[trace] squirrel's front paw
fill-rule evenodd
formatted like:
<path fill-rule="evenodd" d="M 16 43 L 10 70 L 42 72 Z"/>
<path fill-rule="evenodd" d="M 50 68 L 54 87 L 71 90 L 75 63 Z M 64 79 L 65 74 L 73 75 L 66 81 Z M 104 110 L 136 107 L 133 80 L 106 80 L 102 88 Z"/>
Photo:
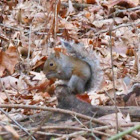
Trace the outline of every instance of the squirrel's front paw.
<path fill-rule="evenodd" d="M 67 84 L 68 82 L 63 80 L 59 80 L 55 82 L 55 86 L 57 87 L 60 86 L 67 86 Z"/>
<path fill-rule="evenodd" d="M 57 88 L 64 88 L 62 87 L 66 88 L 65 91 L 67 88 L 67 93 L 70 94 L 76 94 L 74 88 L 71 86 L 69 86 L 68 81 L 63 80 L 59 80 L 55 82 L 56 89 Z"/>
<path fill-rule="evenodd" d="M 69 86 L 67 86 L 68 92 L 70 94 L 77 94 L 74 88 Z"/>
<path fill-rule="evenodd" d="M 69 95 L 70 93 L 70 92 L 67 86 L 62 85 L 58 85 L 55 90 L 55 93 L 57 97 L 62 97 L 60 98 L 64 97 L 59 95 L 65 95 L 63 94 L 67 95 L 65 94 Z"/>

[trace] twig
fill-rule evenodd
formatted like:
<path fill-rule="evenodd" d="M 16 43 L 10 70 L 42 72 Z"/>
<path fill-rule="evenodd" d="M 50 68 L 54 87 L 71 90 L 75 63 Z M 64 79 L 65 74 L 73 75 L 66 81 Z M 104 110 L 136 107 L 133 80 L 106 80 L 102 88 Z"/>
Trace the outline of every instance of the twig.
<path fill-rule="evenodd" d="M 94 128 L 94 130 L 99 130 L 97 131 L 103 130 L 101 131 L 108 129 L 116 127 L 111 125 L 105 125 L 107 126 L 102 126 Z M 121 127 L 132 127 L 136 125 L 135 123 L 130 123 L 132 124 L 125 124 L 119 126 Z M 136 124 L 139 125 L 140 125 L 140 123 Z"/>
<path fill-rule="evenodd" d="M 30 66 L 30 59 L 31 47 L 31 37 L 32 25 L 30 24 L 29 37 L 28 50 L 27 63 L 28 61 L 28 72 L 29 74 Z"/>
<path fill-rule="evenodd" d="M 140 24 L 140 22 L 138 21 L 133 23 L 122 24 L 118 26 L 113 27 L 112 30 L 113 31 L 120 28 L 124 27 L 131 26 L 135 25 L 136 26 Z M 96 33 L 95 34 L 95 35 L 99 35 L 99 34 L 108 32 L 109 31 L 109 27 L 108 29 L 102 30 Z"/>
<path fill-rule="evenodd" d="M 109 129 L 113 128 L 111 129 L 115 128 L 115 126 L 107 125 L 108 126 L 103 126 L 94 128 L 94 130 L 83 128 L 79 127 L 67 126 L 63 125 L 65 126 L 62 126 L 58 125 L 60 126 L 54 125 L 56 126 L 43 126 L 40 128 L 44 130 L 59 129 L 69 129 L 67 130 L 71 129 L 69 130 L 74 130 L 78 131 L 79 130 L 91 132 L 92 131 L 97 134 L 99 134 L 105 136 L 109 136 L 109 135 L 102 132 L 102 134 L 99 132 L 102 131 L 106 130 Z M 130 124 L 132 125 L 128 124 L 124 124 L 126 125 L 121 125 L 121 127 L 131 127 L 136 125 L 134 124 Z M 39 128 L 32 128 L 28 129 L 25 130 L 29 131 L 34 131 L 38 129 Z M 135 135 L 131 134 L 133 137 L 138 138 L 140 138 L 134 134 Z M 47 133 L 43 133 L 45 134 L 41 134 L 44 135 L 50 135 Z M 18 127 L 14 126 L 12 127 L 16 127 L 16 128 Z M 37 133 L 40 131 L 35 132 Z"/>
<path fill-rule="evenodd" d="M 48 135 L 55 136 L 59 136 L 59 137 L 64 135 L 62 134 L 60 134 L 48 132 L 46 133 L 47 132 L 38 131 L 35 133 L 42 135 L 50 136 Z"/>
<path fill-rule="evenodd" d="M 0 78 L 0 85 L 1 85 L 4 92 L 7 97 L 7 98 L 10 104 L 11 103 L 12 105 L 12 102 L 9 95 L 6 90 L 2 82 L 1 77 Z"/>
<path fill-rule="evenodd" d="M 17 126 L 27 134 L 29 135 L 29 137 L 30 135 L 33 140 L 36 140 L 33 136 L 31 136 L 32 135 L 23 127 L 16 121 L 9 116 L 9 114 L 2 109 L 0 107 L 0 111 L 6 115 L 7 117 L 8 118 L 14 122 Z"/>
<path fill-rule="evenodd" d="M 109 140 L 119 140 L 117 139 L 121 138 L 127 134 L 129 134 L 136 130 L 140 129 L 140 125 L 137 125 L 129 129 L 119 133 L 116 135 L 108 139 Z"/>
<path fill-rule="evenodd" d="M 112 45 L 112 39 L 111 41 L 112 37 L 112 29 L 114 24 L 114 20 L 109 29 L 109 34 L 110 38 L 109 42 L 110 50 L 111 60 L 112 74 L 113 88 L 114 95 L 115 105 L 114 103 L 115 107 L 116 121 L 116 126 L 117 134 L 119 130 L 118 129 L 119 125 L 118 124 L 118 113 L 117 108 L 116 97 L 115 86 L 115 82 L 114 69 L 113 58 Z"/>
<path fill-rule="evenodd" d="M 92 131 L 91 130 L 91 135 L 97 140 L 101 140 L 97 137 L 96 136 L 94 133 L 96 132 L 94 130 L 91 122 L 93 121 L 91 119 L 90 121 L 90 128 Z"/>
<path fill-rule="evenodd" d="M 128 114 L 129 112 L 130 116 L 135 117 L 139 119 L 140 117 L 140 108 L 135 106 L 128 106 L 126 107 L 118 107 L 121 111 L 123 114 Z M 107 114 L 114 113 L 115 107 L 113 106 L 94 106 L 92 107 L 95 113 L 96 111 L 98 116 L 102 116 Z M 20 108 L 24 107 L 22 108 L 32 109 L 32 108 L 34 109 L 34 106 L 35 105 L 29 105 L 31 106 L 24 105 L 14 104 L 13 103 L 14 107 L 10 104 L 11 105 L 5 104 L 0 104 L 0 107 L 5 108 L 14 108 L 16 105 L 16 108 Z M 40 109 L 41 107 L 42 106 L 35 106 L 36 107 L 37 107 L 36 110 Z M 49 108 L 50 110 L 48 110 L 48 109 L 47 107 L 44 108 L 47 108 L 47 109 L 43 109 L 46 111 L 51 111 L 52 110 Z M 92 117 L 91 117 L 84 115 L 85 116 L 90 118 L 86 119 L 87 120 L 89 121 Z M 132 123 L 130 124 L 129 122 L 130 128 L 132 125 L 133 124 L 135 123 Z M 74 115 L 74 114 L 75 113 L 71 114 Z M 55 109 L 54 107 L 53 109 Z M 57 107 L 56 109 L 58 109 Z M 55 112 L 57 112 L 56 110 Z M 136 124 L 137 124 L 136 122 L 135 125 Z"/>
<path fill-rule="evenodd" d="M 1 34 L 0 33 L 0 38 L 5 41 L 9 42 L 9 38 L 8 38 L 5 36 Z"/>
<path fill-rule="evenodd" d="M 134 22 L 130 23 L 123 24 L 116 26 L 114 26 L 112 30 L 113 31 L 123 27 L 132 26 L 138 26 L 140 23 L 139 21 L 135 21 L 137 22 L 132 23 Z M 37 32 L 40 30 L 38 29 L 34 30 L 33 29 L 32 33 L 36 33 L 36 32 L 41 35 L 48 35 L 48 33 L 46 32 Z M 97 35 L 108 32 L 109 30 L 109 28 L 108 28 L 104 30 L 100 30 L 100 31 L 95 33 L 95 35 Z M 26 30 L 27 34 L 29 34 L 29 30 L 28 33 Z M 93 31 L 91 27 L 92 33 Z M 43 28 L 42 27 L 42 29 L 43 29 Z M 62 30 L 63 32 L 63 29 Z"/>
<path fill-rule="evenodd" d="M 4 24 L 0 23 L 0 26 L 2 26 L 6 28 L 7 28 L 18 31 L 23 31 L 23 29 L 17 28 Z M 40 27 L 42 28 L 32 30 L 31 33 L 35 33 L 41 30 L 46 29 L 46 27 Z M 24 30 L 25 35 L 27 36 L 30 32 L 30 31 L 26 29 L 27 30 Z M 47 33 L 46 32 L 46 34 L 47 34 Z"/>
<path fill-rule="evenodd" d="M 137 64 L 138 62 L 137 66 L 138 64 L 138 75 L 140 78 L 140 65 L 139 61 L 140 57 L 140 31 L 137 27 L 136 30 L 137 28 L 138 38 L 138 53 L 137 57 L 138 59 Z"/>
<path fill-rule="evenodd" d="M 62 126 L 58 125 L 60 126 L 54 125 L 56 126 L 42 126 L 41 129 L 50 129 L 48 130 L 53 129 L 67 129 L 76 130 L 79 131 L 77 130 L 87 131 L 91 132 L 91 129 L 78 127 L 69 126 L 65 126 L 65 125 Z M 26 130 L 29 130 L 27 131 L 32 130 L 33 131 L 37 129 L 38 128 L 31 128 Z"/>
<path fill-rule="evenodd" d="M 34 135 L 35 133 L 41 129 L 41 128 L 50 117 L 52 114 L 51 112 L 49 115 L 47 113 L 47 118 L 45 115 L 44 119 L 43 119 L 38 127 L 39 128 L 35 128 L 37 129 L 32 133 L 32 135 L 27 138 L 27 140 L 31 138 L 30 137 Z"/>
<path fill-rule="evenodd" d="M 58 19 L 57 21 L 58 17 L 58 12 L 57 14 L 59 0 L 56 1 L 56 2 L 54 16 L 54 39 L 56 44 L 56 38 L 57 36 L 56 31 L 57 33 L 57 29 Z"/>
<path fill-rule="evenodd" d="M 0 26 L 2 26 L 13 30 L 20 31 L 23 29 L 16 28 L 5 24 L 0 23 Z"/>
<path fill-rule="evenodd" d="M 8 135 L 10 133 L 8 132 L 0 132 L 0 136 L 4 135 Z M 1 131 L 2 131 L 2 130 L 1 129 Z"/>
<path fill-rule="evenodd" d="M 137 134 L 133 132 L 131 135 L 131 136 L 136 138 L 139 139 L 140 139 L 140 138 Z M 108 93 L 105 91 L 105 92 L 109 98 L 110 98 L 113 103 L 114 104 L 115 104 L 114 100 L 110 97 Z M 120 131 L 125 131 L 121 128 L 119 128 Z M 121 111 L 117 106 L 118 111 L 121 112 Z"/>
<path fill-rule="evenodd" d="M 140 140 L 140 137 L 137 133 L 133 132 L 130 134 L 128 134 L 135 138 L 139 140 Z M 125 131 L 125 129 L 123 128 L 119 128 L 120 131 Z"/>
<path fill-rule="evenodd" d="M 78 135 L 84 135 L 88 132 L 84 131 L 77 131 L 79 132 L 75 132 L 67 135 L 63 135 L 61 138 L 57 138 L 54 140 L 61 140 L 69 138 L 74 137 Z M 97 134 L 104 135 L 104 134 L 107 136 L 109 136 L 104 133 L 102 132 L 100 132 Z"/>
<path fill-rule="evenodd" d="M 136 10 L 139 10 L 140 8 L 140 6 L 135 7 L 122 10 L 118 10 L 113 13 L 112 13 L 108 16 L 109 18 L 123 12 L 128 12 Z"/>
<path fill-rule="evenodd" d="M 43 129 L 48 129 L 46 130 L 55 129 L 62 129 L 66 130 L 64 129 L 73 130 L 79 131 L 80 130 L 81 131 L 94 132 L 94 133 L 109 137 L 110 137 L 110 135 L 99 131 L 94 129 L 83 128 L 70 126 L 44 126 L 40 128 Z M 38 129 L 36 128 L 32 128 L 28 129 L 25 130 L 29 131 L 34 131 Z"/>
<path fill-rule="evenodd" d="M 86 128 L 88 128 L 76 117 L 78 116 L 73 116 L 78 123 L 82 126 Z"/>
<path fill-rule="evenodd" d="M 78 135 L 84 135 L 88 132 L 82 131 L 77 131 L 79 132 L 75 132 L 67 135 L 63 135 L 62 137 L 54 139 L 55 140 L 66 140 L 68 138 L 74 137 Z"/>
<path fill-rule="evenodd" d="M 65 129 L 78 130 L 76 131 L 80 130 L 87 131 L 91 132 L 92 130 L 88 128 L 75 127 L 71 126 L 67 126 L 63 125 L 63 126 L 58 125 L 60 126 L 54 125 L 56 126 L 42 126 L 41 129 L 50 129 L 48 130 L 53 129 Z M 92 131 L 96 132 L 94 131 L 98 132 L 99 131 L 103 131 L 108 129 L 115 128 L 115 126 L 107 125 L 105 126 L 97 127 L 93 128 L 94 130 Z M 124 125 L 121 125 L 121 127 L 130 127 L 131 126 L 132 127 L 136 125 L 132 124 L 130 125 L 128 124 Z M 36 128 L 32 128 L 28 129 L 25 130 L 27 130 L 30 131 L 28 130 L 34 131 L 38 129 Z"/>
<path fill-rule="evenodd" d="M 106 94 L 110 99 L 115 106 L 115 102 L 108 93 L 109 92 L 105 91 Z M 117 110 L 121 113 L 123 113 L 121 111 L 117 106 Z"/>
<path fill-rule="evenodd" d="M 97 123 L 101 125 L 106 125 L 107 123 L 101 121 L 95 118 L 90 117 L 76 112 L 68 110 L 60 109 L 61 108 L 46 107 L 31 105 L 26 105 L 12 104 L 0 104 L 0 107 L 3 108 L 15 108 L 30 109 L 40 110 L 49 111 L 61 113 L 73 115 L 77 115 L 76 116 L 86 120 L 91 120 L 92 118 L 92 122 Z"/>
<path fill-rule="evenodd" d="M 90 6 L 92 6 L 92 4 L 88 4 L 78 3 L 74 3 L 73 1 L 73 6 L 77 8 L 86 8 Z M 69 6 L 68 3 L 64 2 L 62 2 L 62 5 L 68 7 Z"/>
<path fill-rule="evenodd" d="M 110 98 L 114 105 L 115 105 L 115 102 L 114 101 L 107 92 L 106 90 L 105 92 L 109 98 Z M 118 111 L 121 113 L 122 113 L 120 109 L 116 106 Z M 131 136 L 136 137 L 137 137 L 135 134 Z M 124 118 L 123 115 L 122 117 Z M 121 129 L 120 127 L 119 129 Z"/>

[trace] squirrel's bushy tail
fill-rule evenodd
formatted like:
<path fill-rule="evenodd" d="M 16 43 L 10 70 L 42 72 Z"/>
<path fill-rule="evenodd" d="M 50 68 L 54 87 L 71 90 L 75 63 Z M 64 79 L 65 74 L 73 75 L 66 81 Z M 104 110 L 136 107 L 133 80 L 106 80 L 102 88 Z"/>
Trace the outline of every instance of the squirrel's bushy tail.
<path fill-rule="evenodd" d="M 93 51 L 94 50 L 88 50 L 83 46 L 85 45 L 78 43 L 80 44 L 76 44 L 73 42 L 68 42 L 62 39 L 61 38 L 61 43 L 67 50 L 69 54 L 75 57 L 85 61 L 90 65 L 91 69 L 91 73 L 92 73 L 90 81 L 88 83 L 87 88 L 89 91 L 93 90 L 97 91 L 102 81 L 103 77 L 103 73 L 100 66 L 100 62 L 98 57 L 97 56 Z"/>

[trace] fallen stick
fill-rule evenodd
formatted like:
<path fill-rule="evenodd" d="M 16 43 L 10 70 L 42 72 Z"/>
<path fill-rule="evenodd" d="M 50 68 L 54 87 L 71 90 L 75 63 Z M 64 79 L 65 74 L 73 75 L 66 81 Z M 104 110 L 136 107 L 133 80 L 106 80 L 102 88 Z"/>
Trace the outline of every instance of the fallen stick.
<path fill-rule="evenodd" d="M 89 116 L 84 115 L 73 111 L 61 109 L 60 108 L 46 107 L 39 106 L 33 105 L 26 105 L 12 104 L 0 104 L 0 108 L 17 108 L 28 109 L 41 110 L 46 111 L 50 111 L 54 112 L 67 114 L 74 115 L 83 119 L 91 121 L 89 120 L 92 120 L 92 122 L 97 123 L 102 125 L 106 125 L 108 123 L 105 123 L 95 118 L 93 118 Z"/>

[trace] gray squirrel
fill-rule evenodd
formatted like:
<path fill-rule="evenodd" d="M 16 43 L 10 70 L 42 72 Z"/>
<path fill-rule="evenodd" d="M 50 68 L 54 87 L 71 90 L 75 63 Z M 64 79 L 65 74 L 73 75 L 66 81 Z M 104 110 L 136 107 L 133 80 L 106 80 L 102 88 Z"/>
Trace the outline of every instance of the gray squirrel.
<path fill-rule="evenodd" d="M 93 51 L 89 50 L 91 51 L 86 50 L 84 46 L 81 44 L 76 44 L 72 42 L 68 42 L 62 39 L 61 38 L 61 43 L 64 48 L 66 48 L 67 51 L 70 55 L 63 54 L 62 52 L 57 52 L 50 54 L 44 65 L 43 71 L 46 76 L 48 79 L 55 78 L 60 79 L 58 80 L 63 80 L 67 87 L 69 92 L 72 93 L 76 94 L 83 93 L 86 91 L 94 90 L 98 89 L 102 79 L 102 71 L 100 67 L 98 58 L 96 56 Z"/>

